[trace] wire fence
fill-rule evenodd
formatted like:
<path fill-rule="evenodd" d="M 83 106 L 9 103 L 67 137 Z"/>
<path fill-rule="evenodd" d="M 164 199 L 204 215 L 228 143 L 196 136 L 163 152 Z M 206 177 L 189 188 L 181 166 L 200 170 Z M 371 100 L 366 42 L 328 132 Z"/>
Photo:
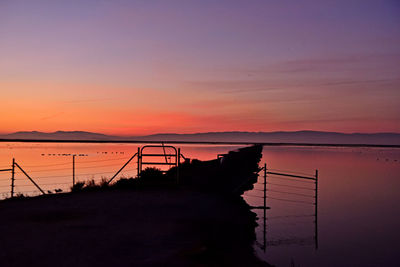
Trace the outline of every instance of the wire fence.
<path fill-rule="evenodd" d="M 99 182 L 110 177 L 117 172 L 129 157 L 121 157 L 117 158 L 92 160 L 85 160 L 73 162 L 66 162 L 50 164 L 28 165 L 18 162 L 26 173 L 14 166 L 4 166 L 10 171 L 2 172 L 0 179 L 0 199 L 6 198 L 13 194 L 17 195 L 21 194 L 30 196 L 40 194 L 41 190 L 36 190 L 35 183 L 48 193 L 52 192 L 65 192 L 70 190 L 73 185 L 73 180 L 84 182 L 93 180 Z M 134 161 L 127 166 L 116 177 L 135 177 L 137 173 L 137 166 L 132 168 L 132 165 L 137 165 Z M 25 176 L 27 173 L 33 182 Z M 11 179 L 13 169 L 15 173 Z M 84 172 L 78 172 L 82 169 Z"/>
<path fill-rule="evenodd" d="M 8 166 L 2 171 L 11 173 L 11 179 L 0 176 L 0 192 L 11 187 L 10 194 L 12 198 L 14 194 L 22 194 L 39 193 L 46 194 L 45 191 L 49 192 L 60 192 L 71 189 L 75 182 L 89 181 L 110 183 L 114 178 L 131 177 L 136 177 L 142 170 L 142 164 L 151 167 L 157 165 L 162 165 L 165 169 L 167 164 L 169 169 L 172 165 L 178 167 L 181 157 L 185 158 L 180 152 L 180 148 L 176 149 L 175 147 L 162 145 L 146 145 L 142 147 L 138 147 L 138 152 L 131 156 L 112 158 L 91 160 L 87 160 L 83 157 L 82 160 L 76 160 L 77 156 L 87 156 L 87 154 L 48 154 L 53 155 L 72 157 L 72 161 L 47 164 L 27 164 L 18 160 L 18 164 L 13 158 L 11 168 Z M 163 148 L 163 153 L 143 153 L 143 149 L 150 150 Z M 172 154 L 168 154 L 166 148 L 174 150 L 175 163 L 168 162 L 168 157 L 170 160 Z M 153 157 L 155 161 L 149 162 L 141 160 L 143 156 L 149 157 Z M 136 156 L 137 162 L 132 161 Z M 178 183 L 178 172 L 176 172 L 177 180 Z M 157 163 L 157 158 L 162 160 Z M 30 190 L 35 188 L 35 192 Z M 133 168 L 132 169 L 132 165 L 137 165 Z M 166 170 L 161 169 L 164 173 Z"/>
<path fill-rule="evenodd" d="M 293 244 L 302 245 L 308 245 L 313 244 L 318 248 L 317 209 L 318 171 L 313 175 L 303 172 L 290 171 L 278 169 L 267 169 L 265 172 L 265 177 L 263 181 L 258 181 L 250 191 L 246 191 L 243 195 L 249 204 L 262 203 L 272 209 L 272 214 L 278 214 L 271 217 L 271 212 L 257 212 L 258 220 L 257 243 L 265 252 L 266 246 L 273 246 Z M 310 231 L 310 224 L 314 226 L 314 238 L 302 238 L 301 235 Z M 274 234 L 274 229 L 283 235 L 278 237 Z M 308 210 L 312 208 L 315 214 L 310 214 Z M 298 233 L 296 233 L 299 229 L 303 230 Z M 291 210 L 286 208 L 291 206 Z M 313 217 L 313 220 L 308 219 Z"/>

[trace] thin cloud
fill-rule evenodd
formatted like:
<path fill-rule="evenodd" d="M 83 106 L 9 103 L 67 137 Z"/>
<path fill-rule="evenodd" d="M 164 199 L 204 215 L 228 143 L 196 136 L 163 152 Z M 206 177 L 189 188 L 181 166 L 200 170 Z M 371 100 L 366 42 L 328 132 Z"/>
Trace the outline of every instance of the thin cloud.
<path fill-rule="evenodd" d="M 62 101 L 59 103 L 66 104 L 73 104 L 88 103 L 99 102 L 103 102 L 108 101 L 113 99 L 111 98 L 106 98 L 102 99 L 94 99 L 78 100 L 74 100 Z"/>
<path fill-rule="evenodd" d="M 57 113 L 56 113 L 52 115 L 40 118 L 40 120 L 49 120 L 60 116 L 64 114 L 66 112 L 59 112 Z"/>
<path fill-rule="evenodd" d="M 278 88 L 273 88 L 269 86 L 270 82 L 265 80 L 211 80 L 209 81 L 190 81 L 184 82 L 183 86 L 186 88 L 194 89 L 207 90 L 226 93 L 238 93 L 255 92 L 266 91 L 281 90 Z"/>

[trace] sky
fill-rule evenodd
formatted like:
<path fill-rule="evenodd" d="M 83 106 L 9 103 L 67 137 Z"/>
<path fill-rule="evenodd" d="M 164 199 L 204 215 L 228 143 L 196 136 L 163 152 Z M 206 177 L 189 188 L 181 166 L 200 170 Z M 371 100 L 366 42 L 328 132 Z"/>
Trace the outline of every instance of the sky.
<path fill-rule="evenodd" d="M 121 135 L 137 135 L 157 133 L 188 133 L 218 131 L 281 131 L 313 130 L 347 132 L 400 132 L 400 2 L 396 0 L 277 1 L 257 0 L 171 0 L 167 1 L 83 0 L 58 1 L 50 0 L 0 0 L 0 132 L 78 130 Z"/>

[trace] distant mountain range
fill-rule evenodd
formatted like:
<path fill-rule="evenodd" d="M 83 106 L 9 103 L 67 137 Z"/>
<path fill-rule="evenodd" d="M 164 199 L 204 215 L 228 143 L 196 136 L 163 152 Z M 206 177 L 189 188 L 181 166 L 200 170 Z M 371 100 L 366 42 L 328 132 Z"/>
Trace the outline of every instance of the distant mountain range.
<path fill-rule="evenodd" d="M 81 131 L 60 131 L 49 133 L 33 131 L 29 132 L 18 132 L 4 135 L 0 135 L 0 139 L 19 139 L 42 140 L 70 140 L 113 141 L 160 141 L 170 142 L 174 141 L 195 142 L 226 142 L 271 143 L 301 143 L 324 144 L 357 144 L 380 145 L 400 145 L 400 133 L 350 133 L 352 134 L 333 132 L 310 131 L 278 132 L 214 132 L 187 134 L 158 134 L 143 136 L 135 136 L 125 137 L 108 135 Z"/>
<path fill-rule="evenodd" d="M 0 135 L 0 139 L 23 139 L 46 140 L 111 140 L 120 138 L 121 137 L 107 135 L 96 133 L 80 131 L 58 131 L 50 133 L 41 132 L 35 131 L 20 131 L 22 132 L 17 132 L 9 134 Z"/>

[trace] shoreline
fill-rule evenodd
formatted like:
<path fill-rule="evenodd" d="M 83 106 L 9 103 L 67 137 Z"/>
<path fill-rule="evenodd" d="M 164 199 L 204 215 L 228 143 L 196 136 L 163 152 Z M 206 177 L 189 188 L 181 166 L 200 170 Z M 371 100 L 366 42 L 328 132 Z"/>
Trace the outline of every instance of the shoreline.
<path fill-rule="evenodd" d="M 208 141 L 155 141 L 133 140 L 72 140 L 40 139 L 0 139 L 0 143 L 7 143 L 5 142 L 16 143 L 85 143 L 92 144 L 90 143 L 99 144 L 111 143 L 118 144 L 182 144 L 205 145 L 256 145 L 254 144 L 265 146 L 288 146 L 311 147 L 354 147 L 385 148 L 400 148 L 400 145 L 392 145 L 370 144 L 351 144 L 329 143 L 302 143 L 292 142 L 294 143 L 286 142 L 236 142 Z"/>

